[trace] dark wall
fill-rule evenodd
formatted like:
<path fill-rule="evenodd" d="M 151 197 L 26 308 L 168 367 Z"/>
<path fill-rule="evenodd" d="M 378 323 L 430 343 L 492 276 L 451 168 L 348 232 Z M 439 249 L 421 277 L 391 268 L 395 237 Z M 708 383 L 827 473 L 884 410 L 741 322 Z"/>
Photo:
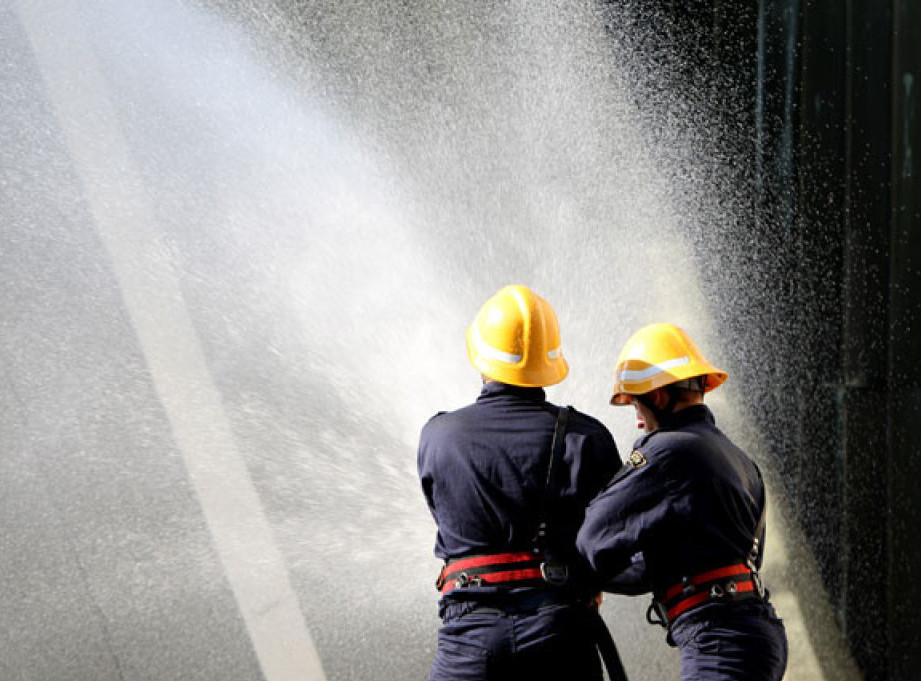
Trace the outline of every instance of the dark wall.
<path fill-rule="evenodd" d="M 921 667 L 921 653 L 909 624 L 921 597 L 921 544 L 918 539 L 921 522 L 921 494 L 918 482 L 921 478 L 921 318 L 921 92 L 921 6 L 914 0 L 900 0 L 892 5 L 892 21 L 894 40 L 892 58 L 892 148 L 889 270 L 888 379 L 887 422 L 889 426 L 889 468 L 887 546 L 889 587 L 887 600 L 889 667 L 891 679 L 907 679 Z"/>
<path fill-rule="evenodd" d="M 913 641 L 912 609 L 921 599 L 921 484 L 921 204 L 921 5 L 914 0 L 650 0 L 632 1 L 612 12 L 609 21 L 631 21 L 639 28 L 632 48 L 653 55 L 652 68 L 638 79 L 639 103 L 658 119 L 676 120 L 689 109 L 709 117 L 714 135 L 686 134 L 697 164 L 712 156 L 737 165 L 731 189 L 751 198 L 737 203 L 741 218 L 700 231 L 694 236 L 710 258 L 701 260 L 715 317 L 728 338 L 735 379 L 749 387 L 754 415 L 770 443 L 773 466 L 816 557 L 840 627 L 868 681 L 917 679 L 921 650 Z M 726 272 L 743 273 L 750 285 L 737 287 L 738 295 L 727 295 L 733 282 Z M 745 248 L 727 246 L 745 240 Z"/>
<path fill-rule="evenodd" d="M 881 3 L 877 0 L 762 2 L 763 14 L 785 13 L 796 19 L 768 26 L 762 33 L 763 54 L 770 55 L 768 44 L 787 44 L 784 88 L 793 94 L 793 115 L 768 129 L 768 139 L 792 139 L 791 174 L 777 182 L 795 195 L 793 240 L 797 249 L 795 276 L 800 283 L 799 306 L 789 312 L 803 319 L 804 381 L 798 395 L 797 508 L 819 559 L 845 635 L 867 679 L 915 679 L 921 655 L 905 633 L 906 603 L 918 602 L 919 587 L 909 578 L 921 568 L 917 539 L 921 498 L 915 481 L 921 432 L 919 390 L 921 353 L 918 302 L 921 298 L 921 211 L 919 207 L 921 164 L 917 155 L 919 102 L 913 87 L 921 71 L 921 8 L 907 0 Z M 776 94 L 778 82 L 761 85 Z"/>

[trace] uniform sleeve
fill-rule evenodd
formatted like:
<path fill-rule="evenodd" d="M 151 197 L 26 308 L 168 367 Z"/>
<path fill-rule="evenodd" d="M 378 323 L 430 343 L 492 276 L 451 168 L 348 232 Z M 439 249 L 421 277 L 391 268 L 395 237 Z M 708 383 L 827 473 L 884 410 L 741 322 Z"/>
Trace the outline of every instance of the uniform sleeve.
<path fill-rule="evenodd" d="M 631 565 L 624 570 L 608 578 L 603 584 L 603 590 L 608 592 L 626 595 L 638 595 L 647 593 L 653 589 L 643 553 L 638 553 L 631 556 Z"/>
<path fill-rule="evenodd" d="M 420 435 L 420 440 L 417 455 L 417 468 L 423 494 L 430 512 L 435 518 L 434 491 L 434 478 L 431 457 L 427 443 L 427 433 L 428 425 L 422 431 Z"/>
<path fill-rule="evenodd" d="M 655 534 L 670 515 L 670 504 L 662 466 L 657 463 L 647 463 L 640 468 L 630 469 L 618 476 L 588 507 L 583 524 L 577 536 L 577 549 L 604 582 L 611 582 L 617 576 L 634 566 L 633 557 L 643 551 L 644 546 Z M 644 577 L 643 570 L 634 573 L 633 583 Z"/>
<path fill-rule="evenodd" d="M 598 494 L 607 486 L 622 466 L 622 461 L 612 435 L 602 424 L 598 423 L 597 430 L 589 440 L 589 445 L 592 464 L 583 474 L 580 487 L 589 492 L 590 498 L 594 498 Z"/>

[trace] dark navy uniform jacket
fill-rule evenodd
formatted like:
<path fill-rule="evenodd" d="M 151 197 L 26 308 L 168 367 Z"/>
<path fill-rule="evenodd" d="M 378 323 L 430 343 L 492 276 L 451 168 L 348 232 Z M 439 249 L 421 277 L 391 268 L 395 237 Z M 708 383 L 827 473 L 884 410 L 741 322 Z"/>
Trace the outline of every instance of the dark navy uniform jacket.
<path fill-rule="evenodd" d="M 712 413 L 702 403 L 676 412 L 665 427 L 641 437 L 623 469 L 589 507 L 577 540 L 578 549 L 600 575 L 607 578 L 632 574 L 640 581 L 626 585 L 615 579 L 605 588 L 626 593 L 663 592 L 688 577 L 716 568 L 747 561 L 765 502 L 764 486 L 757 466 L 716 427 Z M 645 574 L 638 575 L 637 565 L 641 565 L 645 558 Z M 757 562 L 760 568 L 763 532 Z"/>
<path fill-rule="evenodd" d="M 531 550 L 542 500 L 558 408 L 546 401 L 544 390 L 487 382 L 476 402 L 453 412 L 436 414 L 422 429 L 418 457 L 418 468 L 424 496 L 438 526 L 434 555 L 442 559 Z M 575 558 L 575 537 L 588 504 L 622 466 L 612 435 L 600 421 L 571 409 L 562 457 L 554 462 L 553 487 L 548 504 L 552 547 Z"/>

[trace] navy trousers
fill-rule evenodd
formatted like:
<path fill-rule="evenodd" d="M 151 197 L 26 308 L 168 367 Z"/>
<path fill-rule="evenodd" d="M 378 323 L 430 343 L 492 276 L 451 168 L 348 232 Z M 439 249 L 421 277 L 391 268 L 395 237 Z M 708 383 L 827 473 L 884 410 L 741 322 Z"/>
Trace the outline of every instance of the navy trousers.
<path fill-rule="evenodd" d="M 534 608 L 502 607 L 485 607 L 480 603 L 459 601 L 443 605 L 443 624 L 438 635 L 438 646 L 428 681 L 602 681 L 601 663 L 596 649 L 592 615 L 585 604 L 549 603 Z"/>
<path fill-rule="evenodd" d="M 787 664 L 788 644 L 782 622 L 768 603 L 752 601 L 735 605 L 725 609 L 710 609 L 698 615 L 693 611 L 675 621 L 669 634 L 680 650 L 681 681 L 781 681 Z"/>

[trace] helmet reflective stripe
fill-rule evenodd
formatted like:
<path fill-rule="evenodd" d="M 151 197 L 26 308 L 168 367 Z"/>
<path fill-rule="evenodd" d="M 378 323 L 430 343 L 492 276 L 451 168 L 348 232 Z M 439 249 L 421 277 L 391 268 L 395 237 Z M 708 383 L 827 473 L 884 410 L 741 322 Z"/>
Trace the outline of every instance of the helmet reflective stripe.
<path fill-rule="evenodd" d="M 549 359 L 556 359 L 560 356 L 561 352 L 559 347 L 556 348 L 547 352 L 547 354 Z"/>
<path fill-rule="evenodd" d="M 478 353 L 485 358 L 510 364 L 516 364 L 520 362 L 522 358 L 522 354 L 514 354 L 505 352 L 490 345 L 483 339 L 477 324 L 473 324 L 471 328 L 472 338 Z"/>
<path fill-rule="evenodd" d="M 690 356 L 684 356 L 653 365 L 641 370 L 622 370 L 621 375 L 621 380 L 628 381 L 637 381 L 644 380 L 675 367 L 690 363 Z"/>

